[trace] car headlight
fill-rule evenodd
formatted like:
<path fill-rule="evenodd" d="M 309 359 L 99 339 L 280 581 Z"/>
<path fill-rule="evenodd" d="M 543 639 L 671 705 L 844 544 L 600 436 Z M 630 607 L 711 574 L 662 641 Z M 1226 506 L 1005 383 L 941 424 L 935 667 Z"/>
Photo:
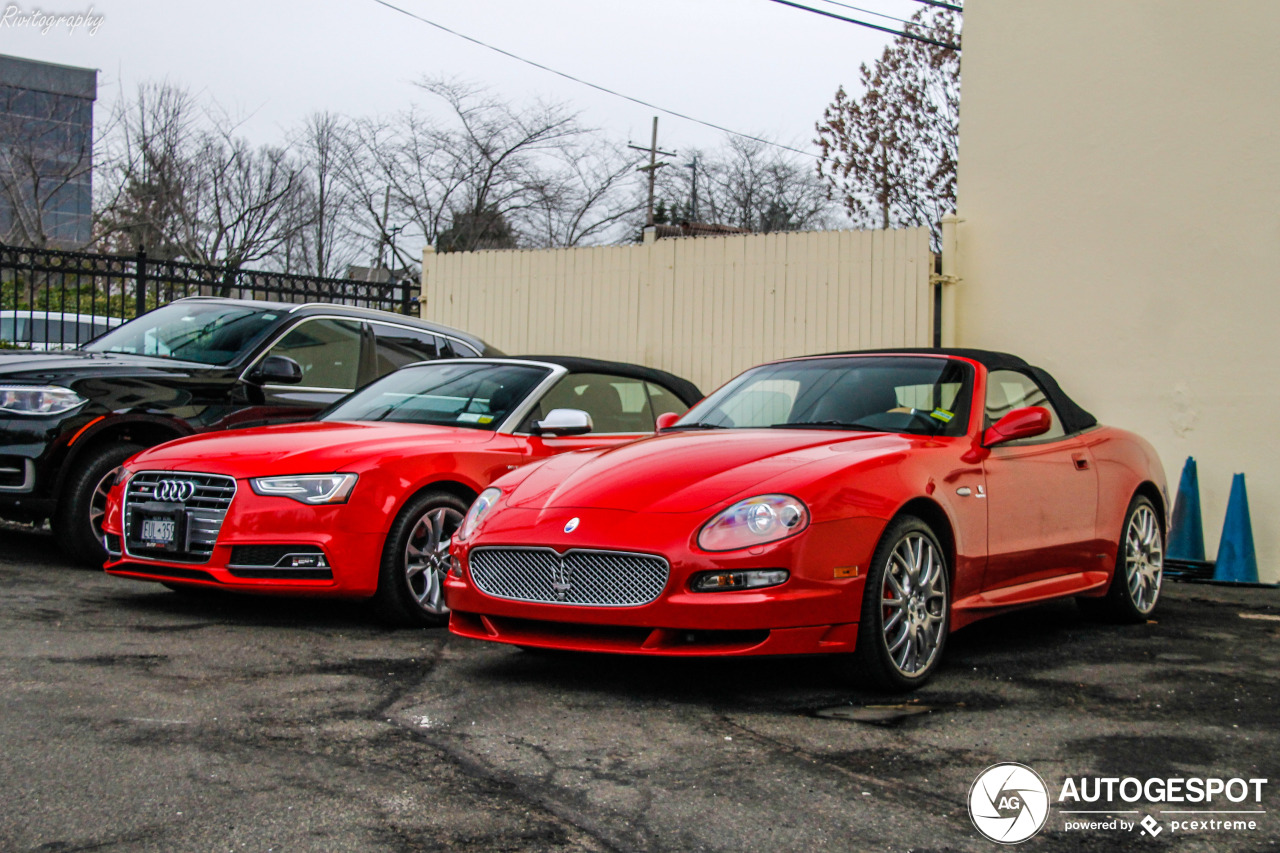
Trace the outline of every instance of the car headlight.
<path fill-rule="evenodd" d="M 501 490 L 491 487 L 483 490 L 470 507 L 459 529 L 458 534 L 458 539 L 466 539 L 476 530 L 483 519 L 488 513 L 501 495 Z"/>
<path fill-rule="evenodd" d="M 345 503 L 349 496 L 358 478 L 356 474 L 324 474 L 258 478 L 250 479 L 250 486 L 256 494 L 264 496 L 278 496 L 290 498 L 299 502 L 312 505 Z"/>
<path fill-rule="evenodd" d="M 810 516 L 806 505 L 798 499 L 785 494 L 766 494 L 740 501 L 722 511 L 705 524 L 699 532 L 697 540 L 699 547 L 706 551 L 725 551 L 741 549 L 779 540 L 797 534 L 807 527 Z"/>
<path fill-rule="evenodd" d="M 62 414 L 83 405 L 87 400 L 68 388 L 56 386 L 0 385 L 0 411 L 20 415 L 40 416 Z"/>

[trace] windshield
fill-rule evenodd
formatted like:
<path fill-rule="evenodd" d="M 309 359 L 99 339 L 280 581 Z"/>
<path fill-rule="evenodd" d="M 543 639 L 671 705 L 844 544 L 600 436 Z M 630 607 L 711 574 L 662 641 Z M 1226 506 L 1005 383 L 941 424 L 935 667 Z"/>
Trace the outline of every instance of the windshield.
<path fill-rule="evenodd" d="M 87 351 L 122 353 L 156 356 L 213 365 L 227 364 L 263 339 L 283 315 L 278 311 L 247 305 L 191 302 L 181 301 L 158 308 L 123 325 L 82 348 Z"/>
<path fill-rule="evenodd" d="M 469 362 L 444 362 L 408 367 L 392 373 L 354 393 L 323 414 L 320 419 L 327 421 L 384 421 L 444 425 L 492 431 L 496 429 L 507 417 L 549 373 L 549 369 L 526 365 Z"/>
<path fill-rule="evenodd" d="M 967 428 L 972 372 L 969 366 L 956 360 L 907 357 L 824 358 L 767 365 L 745 372 L 689 411 L 672 429 L 725 428 L 830 428 L 935 435 L 963 435 Z"/>

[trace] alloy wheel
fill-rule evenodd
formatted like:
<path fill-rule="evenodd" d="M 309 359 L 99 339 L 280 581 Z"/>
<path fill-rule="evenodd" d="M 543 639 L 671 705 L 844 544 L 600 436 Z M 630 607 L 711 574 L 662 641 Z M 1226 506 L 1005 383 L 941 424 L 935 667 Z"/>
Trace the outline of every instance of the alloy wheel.
<path fill-rule="evenodd" d="M 102 528 L 109 494 L 116 477 L 122 466 L 117 466 L 107 472 L 95 486 L 90 496 L 88 521 L 92 535 L 96 540 L 101 541 L 103 535 Z"/>
<path fill-rule="evenodd" d="M 881 601 L 883 625 L 883 640 L 890 659 L 897 670 L 904 675 L 913 676 L 928 670 L 937 656 L 944 640 L 947 620 L 947 579 L 943 561 L 931 539 L 919 532 L 911 532 L 904 536 L 893 549 L 883 573 L 881 588 Z"/>
<path fill-rule="evenodd" d="M 439 616 L 449 613 L 443 594 L 443 583 L 450 561 L 449 549 L 451 538 L 463 519 L 463 514 L 450 507 L 437 507 L 426 511 L 413 526 L 407 540 L 404 556 L 405 576 L 411 594 L 424 612 Z"/>
<path fill-rule="evenodd" d="M 1150 613 L 1157 603 L 1162 581 L 1163 557 L 1163 544 L 1160 527 L 1154 511 L 1150 506 L 1144 504 L 1137 507 L 1131 516 L 1126 531 L 1124 544 L 1126 580 L 1130 597 L 1135 608 L 1142 614 Z"/>

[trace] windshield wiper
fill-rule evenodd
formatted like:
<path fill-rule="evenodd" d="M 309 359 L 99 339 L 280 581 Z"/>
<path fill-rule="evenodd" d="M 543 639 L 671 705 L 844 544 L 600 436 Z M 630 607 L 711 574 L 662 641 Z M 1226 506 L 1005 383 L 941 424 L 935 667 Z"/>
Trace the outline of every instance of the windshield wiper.
<path fill-rule="evenodd" d="M 885 431 L 880 428 L 865 425 L 834 420 L 815 421 L 771 424 L 770 428 L 779 429 L 811 429 L 836 428 L 860 431 L 879 432 Z"/>
<path fill-rule="evenodd" d="M 728 427 L 722 425 L 705 422 L 696 422 L 688 424 L 678 424 L 667 427 L 663 430 L 664 433 L 677 431 L 692 430 L 728 429 Z"/>

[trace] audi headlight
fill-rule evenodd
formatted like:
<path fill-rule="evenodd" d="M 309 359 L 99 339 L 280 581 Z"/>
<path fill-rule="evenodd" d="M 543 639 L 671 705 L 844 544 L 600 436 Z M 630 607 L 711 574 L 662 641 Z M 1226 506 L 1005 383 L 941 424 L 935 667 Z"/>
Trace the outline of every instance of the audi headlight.
<path fill-rule="evenodd" d="M 324 474 L 258 478 L 250 479 L 250 486 L 256 494 L 264 496 L 278 496 L 290 498 L 299 502 L 312 505 L 345 503 L 349 496 L 358 478 L 356 474 Z"/>
<path fill-rule="evenodd" d="M 70 411 L 84 404 L 87 400 L 68 388 L 57 386 L 7 385 L 0 385 L 0 411 L 12 414 L 35 416 L 56 415 Z"/>
<path fill-rule="evenodd" d="M 466 539 L 476 530 L 483 519 L 488 513 L 501 495 L 501 490 L 491 487 L 483 490 L 470 507 L 459 529 L 458 539 Z"/>
<path fill-rule="evenodd" d="M 769 494 L 754 497 L 738 502 L 719 513 L 702 527 L 697 540 L 699 547 L 706 551 L 727 551 L 740 549 L 775 541 L 797 534 L 808 526 L 810 515 L 805 503 L 791 496 L 780 494 Z"/>

